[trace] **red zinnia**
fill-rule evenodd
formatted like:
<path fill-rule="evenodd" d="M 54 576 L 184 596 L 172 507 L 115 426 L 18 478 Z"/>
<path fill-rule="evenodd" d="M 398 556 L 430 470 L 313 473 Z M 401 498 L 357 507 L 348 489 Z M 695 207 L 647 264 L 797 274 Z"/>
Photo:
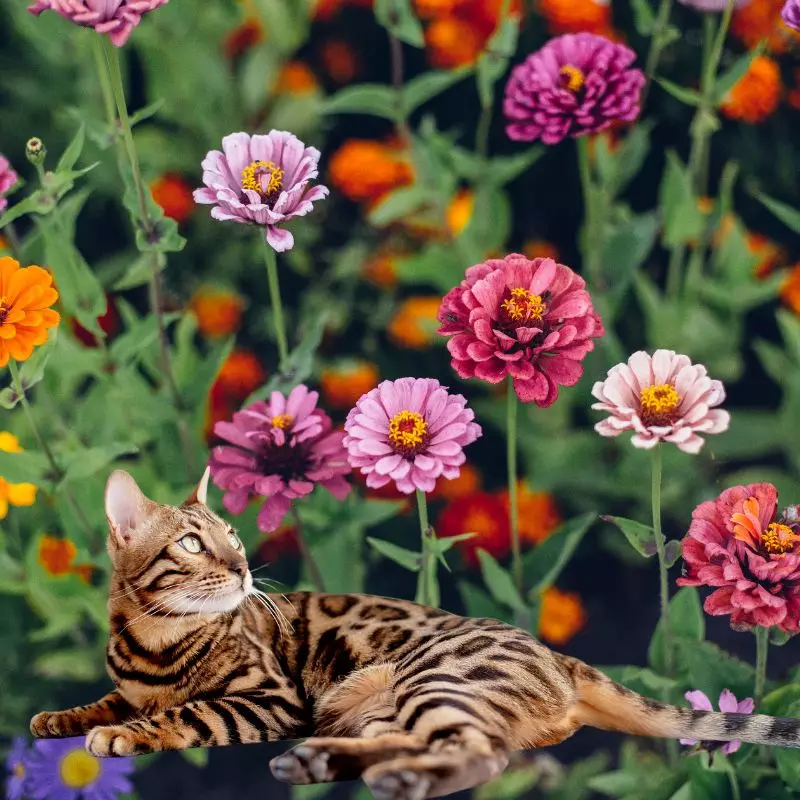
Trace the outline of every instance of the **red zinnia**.
<path fill-rule="evenodd" d="M 485 492 L 476 492 L 468 496 L 459 498 L 448 505 L 439 516 L 435 529 L 438 537 L 446 538 L 466 533 L 475 533 L 472 538 L 458 542 L 456 546 L 462 553 L 468 566 L 474 567 L 478 565 L 477 549 L 482 549 L 498 559 L 506 556 L 510 549 L 510 530 L 508 513 L 501 499 L 495 495 Z"/>

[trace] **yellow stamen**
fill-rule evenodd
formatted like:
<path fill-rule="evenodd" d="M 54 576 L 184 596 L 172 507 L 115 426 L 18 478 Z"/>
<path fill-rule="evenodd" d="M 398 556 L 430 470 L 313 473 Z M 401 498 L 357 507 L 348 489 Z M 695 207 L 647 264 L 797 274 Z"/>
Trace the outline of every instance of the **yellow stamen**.
<path fill-rule="evenodd" d="M 61 779 L 66 786 L 76 789 L 83 789 L 95 782 L 101 773 L 101 766 L 99 760 L 82 749 L 76 749 L 69 752 L 60 762 L 59 771 Z"/>
<path fill-rule="evenodd" d="M 19 762 L 13 765 L 13 773 L 15 777 L 20 779 L 24 778 L 26 773 L 24 763 Z"/>
<path fill-rule="evenodd" d="M 293 420 L 293 416 L 288 414 L 281 414 L 272 418 L 271 422 L 272 426 L 282 429 L 286 429 L 292 424 Z"/>
<path fill-rule="evenodd" d="M 564 84 L 564 88 L 574 93 L 580 91 L 583 87 L 585 83 L 585 74 L 578 68 L 571 65 L 565 65 L 560 68 L 559 73 L 565 80 Z"/>
<path fill-rule="evenodd" d="M 667 425 L 674 422 L 675 412 L 682 400 L 672 385 L 666 384 L 645 387 L 640 394 L 640 414 L 644 425 Z"/>
<path fill-rule="evenodd" d="M 761 538 L 764 548 L 771 554 L 783 554 L 793 550 L 797 541 L 800 541 L 800 537 L 793 533 L 790 527 L 779 523 L 771 523 L 762 534 Z"/>
<path fill-rule="evenodd" d="M 389 424 L 389 442 L 397 452 L 407 455 L 417 452 L 425 443 L 427 438 L 428 424 L 419 413 L 407 410 L 403 410 L 391 418 Z"/>
<path fill-rule="evenodd" d="M 517 323 L 526 323 L 530 321 L 541 322 L 547 310 L 547 305 L 539 295 L 534 295 L 529 291 L 523 288 L 516 288 L 511 290 L 511 296 L 501 304 L 501 309 L 506 314 L 510 321 Z"/>
<path fill-rule="evenodd" d="M 4 295 L 0 297 L 0 324 L 4 323 L 11 309 L 11 305 L 8 301 L 7 297 Z"/>
<path fill-rule="evenodd" d="M 282 186 L 284 174 L 283 170 L 270 161 L 255 161 L 243 169 L 241 175 L 242 190 L 253 190 L 264 196 L 269 195 L 280 190 Z M 262 177 L 268 174 L 269 178 L 266 188 L 262 187 Z"/>

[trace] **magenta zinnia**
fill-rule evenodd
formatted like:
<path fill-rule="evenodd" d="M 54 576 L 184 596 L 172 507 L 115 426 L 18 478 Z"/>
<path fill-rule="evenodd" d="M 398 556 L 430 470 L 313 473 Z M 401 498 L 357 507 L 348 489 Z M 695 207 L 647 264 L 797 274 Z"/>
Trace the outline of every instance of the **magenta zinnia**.
<path fill-rule="evenodd" d="M 754 709 L 754 699 L 749 697 L 739 701 L 729 689 L 725 689 L 720 693 L 718 705 L 721 712 L 726 713 L 751 714 Z M 684 696 L 694 710 L 710 712 L 714 711 L 711 701 L 705 693 L 699 690 L 686 691 Z M 733 740 L 723 744 L 718 742 L 705 745 L 708 749 L 718 749 L 726 755 L 730 755 L 740 749 L 742 742 L 738 740 Z M 681 744 L 689 746 L 696 745 L 698 740 L 690 739 L 680 739 Z"/>
<path fill-rule="evenodd" d="M 94 28 L 99 34 L 107 34 L 114 45 L 120 47 L 125 44 L 134 28 L 141 22 L 141 16 L 166 4 L 169 0 L 37 0 L 27 9 L 32 13 L 37 15 L 47 10 L 51 10 L 81 26 Z"/>
<path fill-rule="evenodd" d="M 674 444 L 685 453 L 697 454 L 705 442 L 700 434 L 714 434 L 724 432 L 729 426 L 730 416 L 728 412 L 717 408 L 726 397 L 721 381 L 709 379 L 704 365 L 694 365 L 687 356 L 677 354 L 672 350 L 658 349 L 652 356 L 641 350 L 630 356 L 627 363 L 618 364 L 610 369 L 605 380 L 594 383 L 592 393 L 600 402 L 593 404 L 592 409 L 607 412 L 611 415 L 595 425 L 595 431 L 604 436 L 615 437 L 627 431 L 633 431 L 632 445 L 649 450 L 662 441 Z"/>
<path fill-rule="evenodd" d="M 704 608 L 710 615 L 730 615 L 731 626 L 736 628 L 769 627 L 776 626 L 789 633 L 800 632 L 800 524 L 793 509 L 777 518 L 778 494 L 774 486 L 767 483 L 731 487 L 713 501 L 704 502 L 694 510 L 688 534 L 682 541 L 682 553 L 686 566 L 684 577 L 678 579 L 678 585 L 718 587 L 705 599 Z"/>
<path fill-rule="evenodd" d="M 294 217 L 303 216 L 312 210 L 314 202 L 328 196 L 328 188 L 322 185 L 309 186 L 310 182 L 318 176 L 319 150 L 306 146 L 290 132 L 272 130 L 269 134 L 251 136 L 246 133 L 234 133 L 222 138 L 222 151 L 210 151 L 202 163 L 204 188 L 195 190 L 194 198 L 197 203 L 215 204 L 211 211 L 212 218 L 265 227 L 265 240 L 277 253 L 293 248 L 294 239 L 291 233 L 279 227 Z"/>
<path fill-rule="evenodd" d="M 317 406 L 318 394 L 301 384 L 293 389 L 287 397 L 277 391 L 272 393 L 269 402 L 259 401 L 234 414 L 232 422 L 217 422 L 213 432 L 228 443 L 213 448 L 210 464 L 213 482 L 225 491 L 223 501 L 226 508 L 234 515 L 243 512 L 251 498 L 259 496 L 267 498 L 258 516 L 258 526 L 264 533 L 276 530 L 290 508 L 293 500 L 308 495 L 318 483 L 339 499 L 344 499 L 352 488 L 344 477 L 350 472 L 343 443 L 344 433 L 333 429 L 330 417 Z"/>
<path fill-rule="evenodd" d="M 7 192 L 15 186 L 18 181 L 18 175 L 11 166 L 7 158 L 0 154 L 0 214 L 4 211 L 8 205 L 8 201 L 4 196 Z"/>
<path fill-rule="evenodd" d="M 559 385 L 571 386 L 577 383 L 583 373 L 581 361 L 594 347 L 594 339 L 603 335 L 604 331 L 600 318 L 594 311 L 584 280 L 569 268 L 549 258 L 528 259 L 515 253 L 503 259 L 493 259 L 468 269 L 464 280 L 443 298 L 438 317 L 442 324 L 438 332 L 451 338 L 447 345 L 452 358 L 451 364 L 460 377 L 481 379 L 491 383 L 498 383 L 508 376 L 512 378 L 517 396 L 524 402 L 533 402 L 542 407 L 551 405 L 557 398 Z"/>
<path fill-rule="evenodd" d="M 787 0 L 787 1 L 782 11 L 782 19 L 786 26 L 797 31 L 800 31 L 800 0 Z"/>
<path fill-rule="evenodd" d="M 432 492 L 437 478 L 456 479 L 465 460 L 463 448 L 481 436 L 481 427 L 474 422 L 474 415 L 462 395 L 452 395 L 435 379 L 407 377 L 394 381 L 383 381 L 379 386 L 362 396 L 348 415 L 345 427 L 347 434 L 344 443 L 348 450 L 350 464 L 367 476 L 366 483 L 369 488 L 380 488 L 393 481 L 401 492 L 409 494 L 417 490 Z"/>
<path fill-rule="evenodd" d="M 504 112 L 509 121 L 507 132 L 510 138 L 523 141 L 541 140 L 547 144 L 555 144 L 568 136 L 577 137 L 602 131 L 619 121 L 632 121 L 639 116 L 641 91 L 646 81 L 641 70 L 629 68 L 635 59 L 635 53 L 627 47 L 591 33 L 563 34 L 551 40 L 512 71 L 505 93 Z"/>

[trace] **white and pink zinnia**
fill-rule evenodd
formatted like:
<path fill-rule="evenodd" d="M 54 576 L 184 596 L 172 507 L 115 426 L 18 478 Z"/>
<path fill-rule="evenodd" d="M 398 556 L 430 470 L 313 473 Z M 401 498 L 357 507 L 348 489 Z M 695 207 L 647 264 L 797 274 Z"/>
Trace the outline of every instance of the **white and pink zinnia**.
<path fill-rule="evenodd" d="M 609 370 L 606 380 L 595 383 L 591 393 L 601 402 L 593 404 L 592 409 L 607 412 L 611 415 L 595 425 L 595 431 L 604 436 L 615 437 L 626 431 L 633 431 L 632 445 L 649 450 L 662 441 L 674 444 L 682 451 L 692 454 L 698 453 L 704 444 L 701 434 L 723 433 L 729 426 L 730 416 L 728 412 L 717 408 L 726 398 L 722 382 L 708 378 L 706 367 L 699 364 L 694 365 L 688 357 L 661 348 L 651 355 L 641 350 L 630 356 L 627 363 L 617 364 Z"/>

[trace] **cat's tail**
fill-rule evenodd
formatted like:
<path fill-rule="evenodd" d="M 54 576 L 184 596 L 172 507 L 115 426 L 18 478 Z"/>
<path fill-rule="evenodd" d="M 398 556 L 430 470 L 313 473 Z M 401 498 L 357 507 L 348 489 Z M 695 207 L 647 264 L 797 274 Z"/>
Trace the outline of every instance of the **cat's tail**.
<path fill-rule="evenodd" d="M 577 720 L 583 725 L 630 734 L 663 738 L 679 738 L 723 742 L 735 740 L 758 744 L 788 747 L 800 747 L 800 719 L 771 717 L 765 715 L 700 711 L 668 705 L 640 695 L 616 683 L 599 671 L 576 659 L 565 658 L 566 663 L 575 680 L 579 701 L 575 709 Z"/>

